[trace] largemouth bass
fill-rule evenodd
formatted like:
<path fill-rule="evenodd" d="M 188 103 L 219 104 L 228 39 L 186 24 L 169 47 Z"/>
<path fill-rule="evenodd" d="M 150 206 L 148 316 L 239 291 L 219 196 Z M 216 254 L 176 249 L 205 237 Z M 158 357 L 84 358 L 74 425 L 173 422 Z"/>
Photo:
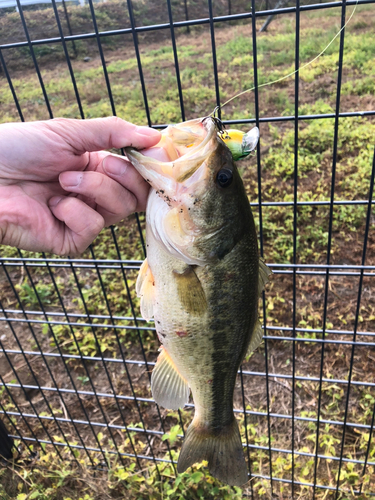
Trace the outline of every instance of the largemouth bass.
<path fill-rule="evenodd" d="M 182 472 L 198 461 L 206 460 L 211 474 L 227 484 L 242 485 L 247 482 L 248 476 L 237 422 L 233 412 L 233 395 L 238 368 L 248 350 L 252 351 L 261 343 L 262 333 L 258 320 L 258 298 L 270 272 L 259 258 L 256 230 L 245 190 L 231 153 L 218 132 L 217 121 L 211 118 L 202 118 L 169 127 L 163 131 L 162 139 L 152 154 L 162 159 L 155 159 L 131 148 L 126 150 L 129 160 L 152 188 L 148 198 L 146 222 L 147 258 L 141 267 L 135 290 L 141 299 L 141 312 L 144 319 L 154 318 L 157 334 L 162 346 L 152 376 L 151 385 L 153 397 L 158 404 L 169 409 L 178 409 L 188 403 L 191 390 L 195 405 L 194 419 L 187 430 L 178 463 L 178 471 Z"/>

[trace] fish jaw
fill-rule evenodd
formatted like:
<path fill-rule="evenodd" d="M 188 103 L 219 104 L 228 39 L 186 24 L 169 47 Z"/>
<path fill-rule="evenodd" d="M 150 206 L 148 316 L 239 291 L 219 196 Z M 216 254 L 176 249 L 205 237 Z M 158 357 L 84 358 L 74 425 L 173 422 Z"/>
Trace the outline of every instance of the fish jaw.
<path fill-rule="evenodd" d="M 190 188 L 192 183 L 191 178 L 194 176 L 194 184 L 201 183 L 204 172 L 203 164 L 216 148 L 217 143 L 216 126 L 212 119 L 206 118 L 201 118 L 175 125 L 171 125 L 162 131 L 162 138 L 154 148 L 150 148 L 145 154 L 130 147 L 126 149 L 127 157 L 140 174 L 158 193 L 168 204 L 176 206 L 181 203 L 180 196 Z M 162 161 L 151 156 L 158 156 L 154 151 L 162 148 L 165 156 L 169 161 Z M 200 175 L 194 175 L 199 169 Z"/>

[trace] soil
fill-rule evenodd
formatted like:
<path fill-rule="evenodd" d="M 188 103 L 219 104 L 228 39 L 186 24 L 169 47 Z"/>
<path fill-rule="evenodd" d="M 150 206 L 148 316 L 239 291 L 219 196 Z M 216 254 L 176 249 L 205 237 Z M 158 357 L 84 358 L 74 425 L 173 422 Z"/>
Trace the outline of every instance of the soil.
<path fill-rule="evenodd" d="M 267 339 L 267 358 L 264 344 L 243 364 L 244 392 L 239 374 L 234 397 L 234 406 L 242 420 L 244 404 L 247 410 L 246 422 L 254 432 L 248 432 L 251 460 L 257 463 L 256 474 L 266 475 L 270 473 L 268 452 L 261 453 L 259 446 L 269 447 L 267 439 L 269 425 L 274 450 L 290 450 L 292 443 L 292 411 L 297 418 L 294 427 L 294 446 L 297 451 L 307 446 L 315 451 L 315 441 L 310 440 L 316 429 L 312 421 L 319 409 L 321 419 L 332 423 L 320 425 L 321 433 L 328 424 L 328 433 L 338 441 L 334 448 L 338 457 L 345 412 L 349 423 L 345 427 L 344 457 L 363 461 L 366 450 L 357 443 L 363 429 L 357 423 L 370 425 L 372 413 L 363 406 L 363 394 L 374 395 L 374 371 L 375 353 L 374 332 L 375 321 L 373 276 L 363 278 L 359 323 L 356 323 L 359 280 L 358 271 L 356 276 L 332 275 L 328 281 L 326 323 L 330 323 L 328 330 L 350 331 L 357 327 L 356 340 L 372 345 L 326 343 L 322 354 L 321 335 L 304 331 L 307 342 Z M 24 389 L 11 387 L 12 403 L 7 410 L 29 414 L 24 419 L 16 418 L 17 432 L 30 437 L 30 426 L 37 438 L 55 440 L 63 436 L 80 446 L 118 449 L 126 453 L 162 457 L 168 452 L 168 441 L 162 441 L 161 436 L 181 419 L 185 427 L 191 420 L 193 409 L 189 406 L 178 416 L 147 401 L 151 398 L 149 375 L 157 356 L 157 343 L 154 332 L 150 330 L 145 357 L 138 337 L 121 336 L 121 346 L 125 359 L 137 363 L 127 363 L 125 370 L 119 345 L 103 352 L 106 362 L 97 353 L 94 359 L 62 361 L 60 357 L 46 357 L 8 352 L 7 359 L 2 353 L 0 357 L 2 382 L 26 385 Z M 276 271 L 267 289 L 267 301 L 274 301 L 276 310 L 267 317 L 267 336 L 291 337 L 293 332 L 282 329 L 293 325 L 293 274 L 281 274 Z M 303 318 L 311 328 L 320 328 L 324 315 L 326 276 L 303 274 L 299 271 L 296 276 L 296 324 Z M 46 331 L 38 324 L 27 327 L 22 323 L 12 323 L 12 329 L 2 321 L 0 333 L 2 347 L 7 350 L 42 351 L 46 353 L 57 353 L 51 331 Z M 339 234 L 335 234 L 335 250 L 330 263 L 343 266 L 338 272 L 343 272 L 345 265 L 360 265 L 363 253 L 364 224 L 352 234 L 350 246 Z M 301 104 L 315 102 L 319 85 L 330 93 L 337 81 L 327 76 L 315 83 L 301 83 Z M 341 111 L 372 110 L 375 104 L 373 96 L 342 96 Z M 20 307 L 5 272 L 0 267 L 0 284 L 2 308 L 12 310 Z M 80 294 L 75 282 L 63 297 L 67 312 L 83 314 L 76 301 Z M 335 484 L 335 477 L 326 460 L 321 459 L 318 466 L 319 484 Z M 375 238 L 372 219 L 367 245 L 366 265 L 375 266 Z M 91 61 L 75 60 L 75 70 L 98 67 L 98 56 L 86 45 L 85 54 L 90 54 Z M 138 432 L 127 442 L 124 424 L 133 428 L 142 419 L 145 429 L 153 431 L 148 441 L 143 432 Z M 274 140 L 268 127 L 261 127 L 261 156 L 266 155 Z M 253 187 L 256 169 L 253 158 L 244 166 L 244 183 Z M 40 13 L 30 12 L 29 18 L 34 24 L 32 36 L 37 39 L 52 35 L 38 30 Z M 93 287 L 93 272 L 80 269 L 80 289 Z M 14 77 L 26 71 L 23 61 L 8 58 L 7 63 Z M 232 29 L 220 28 L 215 31 L 217 45 L 225 42 L 234 35 Z M 23 282 L 24 274 L 21 267 L 10 267 L 9 280 L 14 284 Z M 278 111 L 271 103 L 261 100 L 262 117 L 277 115 Z M 352 334 L 328 333 L 325 338 L 333 342 L 354 340 Z M 135 239 L 137 229 L 134 220 L 123 224 L 121 231 Z M 60 72 L 60 63 L 46 56 L 41 66 Z M 53 272 L 56 279 L 69 280 L 72 273 L 59 268 Z M 108 63 L 122 57 L 124 47 L 108 52 Z M 24 36 L 16 29 L 3 43 L 18 41 Z M 74 343 L 73 332 L 61 347 L 63 352 L 72 354 L 68 347 Z M 351 366 L 353 370 L 349 401 L 346 409 L 347 381 Z M 29 268 L 36 283 L 45 279 L 38 268 Z M 60 424 L 51 419 L 35 420 L 34 414 L 51 416 L 51 407 Z M 150 37 L 147 49 L 158 48 L 160 40 Z M 273 460 L 291 456 L 280 451 L 273 451 Z M 292 125 L 282 121 L 277 127 L 281 134 Z M 179 43 L 188 44 L 191 35 L 179 34 Z M 38 386 L 71 390 L 66 392 L 39 390 Z M 121 270 L 114 270 L 113 281 L 122 281 Z M 265 256 L 273 241 L 265 235 Z M 106 458 L 95 452 L 89 452 L 90 456 L 103 462 Z M 54 301 L 48 312 L 63 312 Z M 319 402 L 319 376 L 329 380 L 323 383 Z M 237 26 L 236 34 L 246 33 L 248 26 Z M 326 455 L 333 451 L 321 446 L 318 453 Z M 286 85 L 289 97 L 293 100 L 293 86 Z M 285 182 L 279 190 L 289 190 L 292 182 Z M 92 29 L 88 22 L 79 27 L 81 31 Z M 327 187 L 330 181 L 330 159 L 326 175 Z M 108 330 L 102 328 L 94 330 L 104 337 Z M 106 4 L 117 15 L 117 4 Z M 96 436 L 99 431 L 104 433 L 99 445 Z M 149 462 L 141 459 L 140 467 L 145 468 Z M 127 325 L 126 321 L 114 320 L 117 325 Z M 65 420 L 82 421 L 74 426 Z M 86 424 L 87 419 L 103 426 Z M 308 461 L 299 457 L 300 467 Z M 360 472 L 362 466 L 356 464 L 353 469 Z M 277 30 L 277 21 L 268 29 Z M 180 440 L 171 448 L 180 449 Z M 80 332 L 83 328 L 75 327 L 71 331 Z M 326 257 L 322 254 L 320 263 L 325 263 Z M 121 19 L 121 26 L 126 26 L 126 20 Z M 10 402 L 5 392 L 1 397 Z M 11 318 L 23 316 L 9 313 Z M 78 398 L 75 389 L 83 392 Z M 267 420 L 267 410 L 273 415 Z M 292 381 L 293 371 L 298 380 Z M 130 288 L 134 296 L 134 282 Z M 354 76 L 344 75 L 344 80 Z M 249 196 L 256 199 L 252 191 Z"/>

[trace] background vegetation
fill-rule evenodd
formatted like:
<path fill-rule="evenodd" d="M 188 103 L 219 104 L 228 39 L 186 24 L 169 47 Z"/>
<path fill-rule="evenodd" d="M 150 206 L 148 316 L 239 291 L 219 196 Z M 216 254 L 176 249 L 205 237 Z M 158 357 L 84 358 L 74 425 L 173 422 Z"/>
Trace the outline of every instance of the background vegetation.
<path fill-rule="evenodd" d="M 290 484 L 276 481 L 272 493 L 268 479 L 256 478 L 244 489 L 225 487 L 210 477 L 203 464 L 176 478 L 172 464 L 114 458 L 114 451 L 150 456 L 151 449 L 142 432 L 143 426 L 154 431 L 152 448 L 159 458 L 177 459 L 181 444 L 181 422 L 185 428 L 192 418 L 190 406 L 179 414 L 162 410 L 164 428 L 160 429 L 158 413 L 151 402 L 147 368 L 135 364 L 128 367 L 142 417 L 131 401 L 99 398 L 108 422 L 121 423 L 120 415 L 132 430 L 128 433 L 97 426 L 94 434 L 88 425 L 79 426 L 86 446 L 103 446 L 108 454 L 91 453 L 95 469 L 85 455 L 73 448 L 76 461 L 68 447 L 61 448 L 62 461 L 50 445 L 43 445 L 34 461 L 29 460 L 23 444 L 20 461 L 1 470 L 0 498 L 86 500 L 107 498 L 204 499 L 209 498 L 238 499 L 253 492 L 255 498 L 291 498 Z M 320 434 L 316 444 L 321 344 L 312 342 L 320 338 L 324 320 L 325 273 L 315 273 L 297 274 L 296 303 L 297 338 L 295 365 L 297 380 L 292 388 L 293 342 L 269 339 L 267 361 L 270 372 L 284 374 L 285 378 L 269 377 L 269 404 L 264 377 L 245 374 L 244 401 L 238 384 L 235 395 L 235 407 L 249 412 L 237 414 L 244 442 L 248 441 L 252 473 L 291 480 L 291 455 L 282 451 L 291 448 L 291 418 L 270 418 L 272 464 L 269 460 L 267 412 L 291 416 L 292 394 L 295 390 L 295 479 L 303 483 L 313 483 L 315 450 L 327 458 L 317 460 L 317 483 L 333 488 L 336 484 L 348 386 L 336 381 L 348 379 L 352 348 L 351 344 L 326 344 L 324 352 Z M 21 323 L 14 328 L 24 350 L 56 352 L 58 345 L 66 354 L 90 356 L 93 361 L 47 359 L 59 387 L 72 388 L 65 369 L 69 369 L 78 390 L 105 392 L 111 391 L 103 369 L 108 369 L 117 395 L 132 396 L 129 378 L 122 365 L 103 362 L 101 357 L 121 358 L 120 345 L 127 359 L 155 361 L 158 345 L 152 326 L 140 321 L 141 331 L 134 329 L 133 312 L 139 317 L 138 303 L 134 293 L 137 264 L 126 270 L 127 290 L 121 268 L 53 268 L 55 284 L 44 266 L 7 268 L 14 288 L 0 268 L 0 295 L 7 309 L 47 310 L 46 318 L 56 321 L 52 313 L 61 312 L 60 291 L 67 313 L 76 315 L 75 324 L 34 325 L 34 335 Z M 283 265 L 293 261 L 294 123 L 286 122 L 261 122 L 261 150 L 262 224 L 265 261 Z M 375 72 L 374 5 L 360 6 L 346 31 L 340 112 L 374 110 Z M 374 149 L 375 122 L 372 116 L 340 118 L 334 199 L 362 201 L 368 198 Z M 152 124 L 163 124 L 182 120 L 169 30 L 140 34 L 140 49 Z M 209 27 L 176 29 L 186 119 L 207 115 L 215 106 L 214 76 Z M 330 200 L 335 119 L 316 119 L 299 121 L 298 154 L 298 201 Z M 374 410 L 374 347 L 358 345 L 354 352 L 354 378 L 348 406 L 348 421 L 356 424 L 346 427 L 344 459 L 363 461 L 369 444 L 369 460 L 375 462 L 375 447 L 368 430 Z M 146 115 L 131 35 L 102 36 L 101 40 L 117 115 L 139 124 L 147 124 Z M 253 86 L 252 25 L 248 22 L 215 25 L 220 101 Z M 2 386 L 0 392 L 3 409 L 16 412 L 15 400 L 25 412 L 34 413 L 29 401 L 44 419 L 44 426 L 29 417 L 35 435 L 44 440 L 47 430 L 57 443 L 81 444 L 74 429 L 64 418 L 85 419 L 74 396 L 64 396 L 65 407 L 57 395 L 45 391 L 49 406 L 37 390 L 29 389 L 27 398 L 16 388 L 12 389 L 13 400 Z M 95 38 L 68 44 L 85 118 L 112 115 L 111 105 Z M 335 113 L 339 39 L 318 60 L 300 72 L 299 115 Z M 272 23 L 267 33 L 257 34 L 258 71 L 259 83 L 271 82 L 294 70 L 295 46 L 295 16 L 283 14 Z M 80 118 L 80 114 L 61 43 L 33 46 L 54 116 Z M 333 210 L 331 265 L 361 265 L 367 205 L 336 205 Z M 27 47 L 2 50 L 25 120 L 49 119 L 41 88 Z M 331 275 L 327 298 L 326 339 L 348 341 L 355 322 L 359 275 Z M 327 262 L 329 205 L 298 205 L 297 263 L 322 264 Z M 301 13 L 300 65 L 314 58 L 340 29 L 340 8 Z M 292 334 L 282 329 L 293 324 L 293 274 L 276 274 L 267 289 L 265 308 L 269 335 L 284 337 Z M 121 252 L 114 246 L 112 230 L 106 229 L 82 258 L 143 260 L 143 250 L 134 218 L 113 229 Z M 259 90 L 261 117 L 294 115 L 294 77 Z M 355 490 L 362 488 L 362 499 L 375 490 L 375 467 L 344 461 L 340 478 L 342 487 L 348 492 L 339 498 L 352 498 Z M 59 36 L 52 8 L 24 13 L 33 39 Z M 123 4 L 113 2 L 94 6 L 100 31 L 130 26 Z M 375 318 L 372 276 L 364 277 L 358 324 L 359 332 L 374 332 Z M 241 163 L 241 171 L 257 224 L 259 220 L 258 199 L 259 182 L 255 157 Z M 255 118 L 254 94 L 249 93 L 224 107 L 224 119 Z M 0 18 L 1 43 L 25 41 L 18 13 L 7 13 Z M 135 3 L 135 16 L 142 25 L 168 21 L 165 7 L 140 1 Z M 1 123 L 20 120 L 5 76 L 0 74 Z M 69 8 L 73 33 L 91 32 L 93 27 L 88 7 Z M 244 371 L 266 372 L 264 344 L 243 364 Z M 54 386 L 41 357 L 30 356 L 34 372 L 43 386 Z M 33 387 L 36 381 L 20 355 L 11 356 L 23 384 Z M 89 395 L 82 400 L 89 419 L 103 424 L 96 399 Z M 365 264 L 374 265 L 374 220 L 372 216 Z M 5 358 L 1 374 L 7 383 L 18 383 Z M 2 338 L 4 347 L 15 349 L 14 337 L 6 326 Z M 200 4 L 189 2 L 191 17 L 206 16 Z M 311 487 L 297 486 L 298 498 L 312 498 Z M 316 498 L 334 498 L 334 491 L 324 489 L 316 491 Z M 25 435 L 30 434 L 24 422 L 17 417 L 11 417 Z M 174 4 L 175 21 L 183 18 L 182 4 Z M 19 257 L 17 250 L 6 247 L 1 256 Z M 216 2 L 216 14 L 225 13 L 226 3 Z M 356 339 L 371 342 L 373 336 L 360 333 Z M 88 313 L 95 328 L 84 327 Z M 49 415 L 62 419 L 59 429 Z M 25 256 L 45 258 L 42 254 L 21 253 Z M 245 2 L 236 8 L 249 9 Z"/>

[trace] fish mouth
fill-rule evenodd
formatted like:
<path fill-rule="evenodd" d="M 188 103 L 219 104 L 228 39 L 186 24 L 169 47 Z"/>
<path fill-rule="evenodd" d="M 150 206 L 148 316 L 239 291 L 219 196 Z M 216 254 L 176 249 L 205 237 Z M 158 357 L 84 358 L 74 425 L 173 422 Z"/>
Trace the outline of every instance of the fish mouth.
<path fill-rule="evenodd" d="M 157 145 L 142 152 L 130 147 L 126 148 L 126 154 L 129 160 L 145 180 L 157 191 L 163 190 L 168 196 L 173 197 L 182 185 L 186 185 L 206 160 L 216 148 L 218 143 L 216 126 L 214 121 L 208 117 L 191 120 L 175 125 L 171 125 L 162 131 L 162 137 Z"/>

